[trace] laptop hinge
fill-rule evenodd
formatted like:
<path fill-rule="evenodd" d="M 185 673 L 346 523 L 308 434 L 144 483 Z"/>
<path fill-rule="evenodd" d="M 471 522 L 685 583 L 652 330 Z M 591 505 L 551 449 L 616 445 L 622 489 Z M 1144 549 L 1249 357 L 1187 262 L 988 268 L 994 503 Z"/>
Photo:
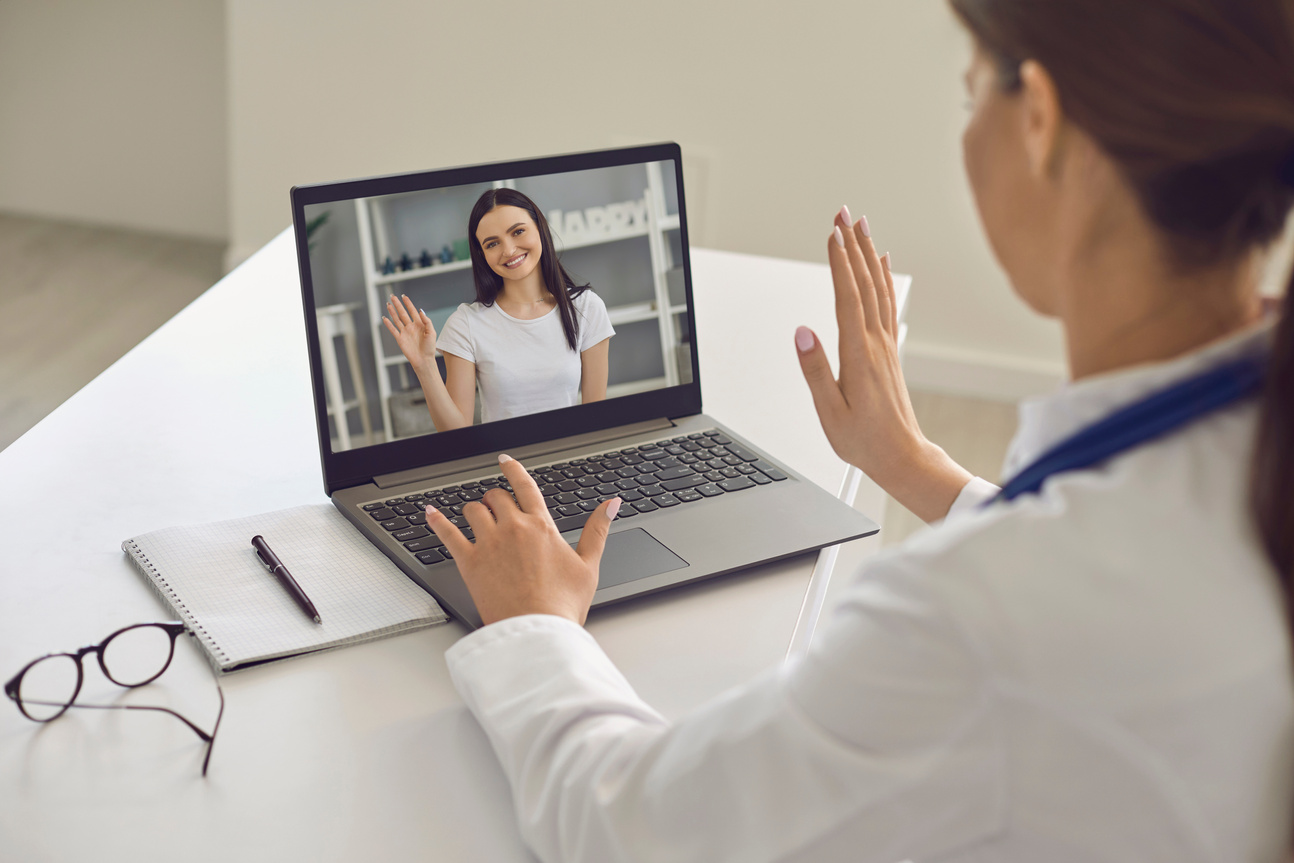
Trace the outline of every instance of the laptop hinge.
<path fill-rule="evenodd" d="M 510 449 L 508 454 L 524 462 L 567 450 L 597 447 L 612 441 L 674 427 L 674 423 L 668 418 L 656 419 L 548 441 Z M 482 454 L 452 461 L 434 464 L 374 477 L 372 483 L 383 489 L 414 483 L 424 483 L 458 473 L 498 467 L 497 454 Z"/>

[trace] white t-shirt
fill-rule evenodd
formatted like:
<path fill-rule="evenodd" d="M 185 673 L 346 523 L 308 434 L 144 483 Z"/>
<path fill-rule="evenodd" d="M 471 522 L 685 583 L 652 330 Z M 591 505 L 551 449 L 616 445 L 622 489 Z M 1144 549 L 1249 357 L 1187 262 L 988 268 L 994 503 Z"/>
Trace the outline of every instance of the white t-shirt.
<path fill-rule="evenodd" d="M 586 630 L 562 618 L 528 614 L 492 624 L 461 639 L 445 654 L 454 682 L 489 737 L 512 786 L 522 836 L 544 861 L 742 861 L 1009 863 L 1255 863 L 1288 859 L 1294 780 L 1294 685 L 1283 593 L 1255 535 L 1248 507 L 1248 476 L 1258 404 L 1251 401 L 1218 411 L 1095 467 L 1052 476 L 1037 493 L 978 510 L 995 488 L 981 479 L 970 482 L 943 524 L 873 557 L 844 593 L 805 654 L 671 723 L 641 699 Z M 1181 358 L 1089 378 L 1024 405 L 1007 473 L 1117 408 L 1251 348 L 1265 329 Z"/>
<path fill-rule="evenodd" d="M 615 334 L 604 302 L 589 289 L 572 300 L 578 324 L 578 352 L 570 350 L 562 325 L 560 310 L 556 307 L 542 317 L 525 321 L 506 314 L 497 303 L 487 307 L 479 303 L 461 304 L 448 319 L 436 342 L 441 351 L 475 363 L 483 423 L 572 406 L 579 403 L 583 352 Z"/>

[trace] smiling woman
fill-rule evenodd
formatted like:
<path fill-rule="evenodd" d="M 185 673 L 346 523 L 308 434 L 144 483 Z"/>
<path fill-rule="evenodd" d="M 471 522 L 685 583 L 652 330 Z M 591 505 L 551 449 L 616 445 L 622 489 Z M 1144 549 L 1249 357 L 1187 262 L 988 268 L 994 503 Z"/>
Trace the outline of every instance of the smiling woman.
<path fill-rule="evenodd" d="M 459 305 L 438 336 L 428 316 L 407 298 L 390 297 L 384 322 L 419 378 L 434 425 L 441 431 L 471 425 L 479 387 L 482 423 L 605 399 L 607 387 L 609 340 L 614 333 L 604 302 L 586 285 L 577 285 L 558 260 L 546 218 L 531 199 L 519 191 L 504 188 L 485 191 L 470 212 L 468 230 L 477 302 Z M 446 372 L 443 381 L 434 354 L 443 354 Z"/>

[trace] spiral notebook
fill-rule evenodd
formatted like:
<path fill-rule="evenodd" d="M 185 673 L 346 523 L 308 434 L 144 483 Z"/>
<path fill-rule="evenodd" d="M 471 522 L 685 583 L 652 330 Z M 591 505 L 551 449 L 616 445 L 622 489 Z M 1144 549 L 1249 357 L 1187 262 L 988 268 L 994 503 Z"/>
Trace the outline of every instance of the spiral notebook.
<path fill-rule="evenodd" d="M 316 504 L 209 524 L 169 527 L 123 541 L 123 550 L 173 611 L 195 633 L 217 671 L 228 672 L 276 660 L 324 651 L 424 628 L 448 620 L 441 607 L 363 536 L 330 504 Z M 305 615 L 282 586 L 260 563 L 249 539 L 261 534 L 317 607 L 323 623 L 317 624 Z"/>

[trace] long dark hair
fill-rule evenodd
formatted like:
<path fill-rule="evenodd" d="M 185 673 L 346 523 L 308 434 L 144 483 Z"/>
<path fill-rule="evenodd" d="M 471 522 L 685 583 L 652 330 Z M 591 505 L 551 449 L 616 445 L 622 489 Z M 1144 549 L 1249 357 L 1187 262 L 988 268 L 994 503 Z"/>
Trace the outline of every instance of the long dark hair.
<path fill-rule="evenodd" d="M 1019 62 L 1034 58 L 1052 75 L 1066 115 L 1096 141 L 1119 168 L 1151 220 L 1163 231 L 1175 259 L 1188 268 L 1239 262 L 1280 235 L 1294 200 L 1294 2 L 1279 0 L 950 0 L 951 6 L 999 69 L 999 85 L 1008 90 L 1019 87 Z M 1250 481 L 1252 510 L 1259 536 L 1284 588 L 1287 615 L 1294 622 L 1294 393 L 1294 283 L 1286 293 L 1276 331 L 1261 408 Z"/>
<path fill-rule="evenodd" d="M 578 285 L 561 264 L 553 244 L 548 222 L 536 204 L 527 196 L 513 189 L 500 188 L 488 190 L 479 197 L 470 214 L 468 228 L 469 244 L 477 301 L 485 306 L 493 305 L 503 286 L 503 280 L 486 262 L 483 251 L 476 237 L 476 230 L 485 214 L 499 206 L 516 206 L 526 211 L 536 225 L 542 245 L 540 269 L 546 287 L 556 300 L 567 342 L 572 351 L 578 351 L 579 326 L 572 300 L 589 288 L 588 284 Z"/>

